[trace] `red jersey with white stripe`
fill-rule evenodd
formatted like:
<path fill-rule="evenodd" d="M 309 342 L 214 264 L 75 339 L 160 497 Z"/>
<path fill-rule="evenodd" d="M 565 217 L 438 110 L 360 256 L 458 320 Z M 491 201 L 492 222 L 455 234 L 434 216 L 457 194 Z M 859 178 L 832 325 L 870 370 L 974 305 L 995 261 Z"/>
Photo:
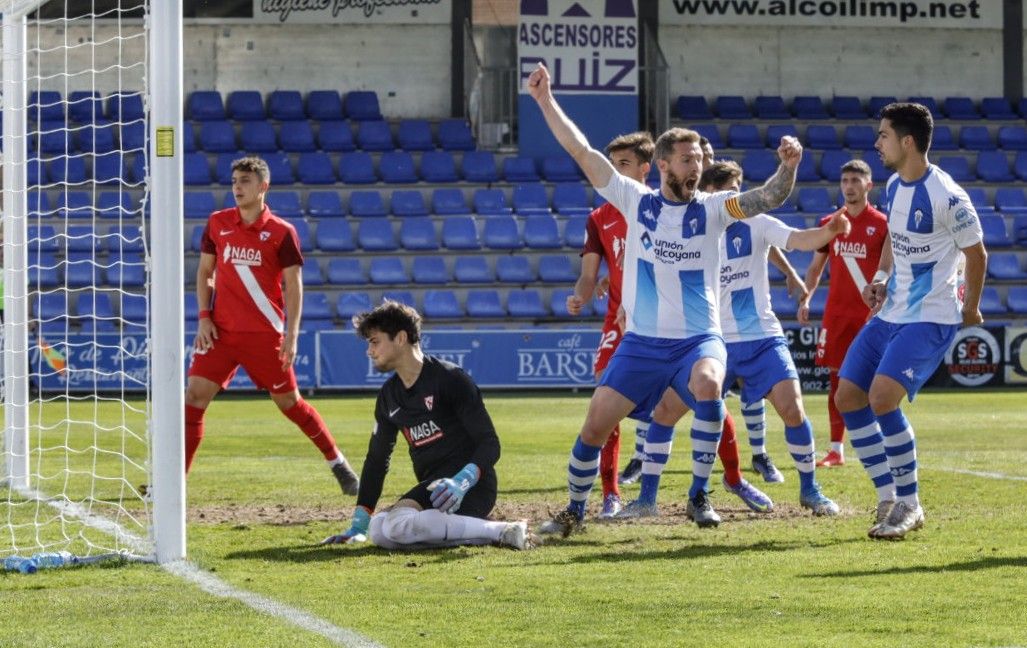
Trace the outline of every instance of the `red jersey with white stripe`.
<path fill-rule="evenodd" d="M 586 225 L 586 238 L 581 255 L 592 253 L 599 254 L 606 262 L 609 272 L 610 284 L 607 311 L 608 318 L 615 315 L 621 304 L 624 248 L 627 231 L 627 225 L 624 216 L 609 202 L 592 211 Z"/>
<path fill-rule="evenodd" d="M 869 309 L 862 300 L 862 290 L 878 270 L 883 247 L 888 241 L 888 220 L 884 214 L 868 204 L 862 212 L 855 216 L 848 216 L 852 225 L 849 236 L 839 236 L 818 251 L 829 254 L 829 264 L 830 281 L 824 317 L 825 322 L 835 318 L 866 320 L 869 315 Z M 830 215 L 822 217 L 819 224 L 823 225 L 830 219 Z"/>
<path fill-rule="evenodd" d="M 244 222 L 237 207 L 215 212 L 210 216 L 202 238 L 201 252 L 216 255 L 213 320 L 218 329 L 230 332 L 274 332 L 280 334 L 284 332 L 285 307 L 282 286 L 282 269 L 304 263 L 294 226 L 274 215 L 265 207 L 259 218 L 249 225 Z"/>

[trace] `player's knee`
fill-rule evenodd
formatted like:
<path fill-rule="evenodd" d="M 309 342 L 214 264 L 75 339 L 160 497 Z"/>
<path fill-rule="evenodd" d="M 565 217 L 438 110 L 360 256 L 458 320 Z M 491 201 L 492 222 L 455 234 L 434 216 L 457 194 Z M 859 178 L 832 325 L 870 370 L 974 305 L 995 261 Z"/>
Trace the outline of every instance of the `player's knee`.
<path fill-rule="evenodd" d="M 386 548 L 391 545 L 391 542 L 384 532 L 384 524 L 389 514 L 388 512 L 374 514 L 370 520 L 368 530 L 368 537 L 375 545 Z"/>
<path fill-rule="evenodd" d="M 866 395 L 854 385 L 847 381 L 841 381 L 834 396 L 834 401 L 839 410 L 843 412 L 848 412 L 860 409 L 866 405 Z"/>
<path fill-rule="evenodd" d="M 413 544 L 423 540 L 418 523 L 418 515 L 422 512 L 408 507 L 400 507 L 392 510 L 383 516 L 381 533 L 386 540 L 396 544 Z"/>
<path fill-rule="evenodd" d="M 711 374 L 704 373 L 696 376 L 689 382 L 689 389 L 697 400 L 715 400 L 720 398 L 721 394 L 721 389 L 720 382 Z"/>
<path fill-rule="evenodd" d="M 897 408 L 897 403 L 894 395 L 884 390 L 871 389 L 868 398 L 870 407 L 876 416 L 891 412 Z"/>
<path fill-rule="evenodd" d="M 210 403 L 212 396 L 205 390 L 193 385 L 189 385 L 186 389 L 184 399 L 187 406 L 199 409 L 206 409 Z"/>
<path fill-rule="evenodd" d="M 290 410 L 299 402 L 300 398 L 297 391 L 278 394 L 271 394 L 271 398 L 279 408 L 284 412 Z"/>
<path fill-rule="evenodd" d="M 800 426 L 805 418 L 805 413 L 801 403 L 797 401 L 793 401 L 784 404 L 779 413 L 780 417 L 786 426 L 793 427 Z"/>

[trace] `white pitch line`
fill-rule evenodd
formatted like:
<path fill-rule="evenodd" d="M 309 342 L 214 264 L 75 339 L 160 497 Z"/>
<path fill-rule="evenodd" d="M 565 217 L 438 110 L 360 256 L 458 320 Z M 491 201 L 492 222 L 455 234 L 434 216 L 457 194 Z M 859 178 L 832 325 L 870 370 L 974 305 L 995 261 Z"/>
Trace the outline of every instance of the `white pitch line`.
<path fill-rule="evenodd" d="M 943 467 L 933 467 L 933 469 L 953 473 L 962 474 L 985 478 L 1002 480 L 1017 481 L 1027 481 L 1027 477 L 1023 476 L 1009 475 L 1000 473 L 975 471 L 963 469 Z"/>

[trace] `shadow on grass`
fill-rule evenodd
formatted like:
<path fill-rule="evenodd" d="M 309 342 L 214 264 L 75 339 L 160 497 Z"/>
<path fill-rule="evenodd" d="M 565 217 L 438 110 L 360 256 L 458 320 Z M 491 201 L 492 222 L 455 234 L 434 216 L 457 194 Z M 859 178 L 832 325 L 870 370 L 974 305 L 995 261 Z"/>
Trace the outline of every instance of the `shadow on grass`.
<path fill-rule="evenodd" d="M 225 555 L 226 560 L 260 560 L 276 562 L 305 563 L 354 559 L 373 556 L 382 557 L 396 554 L 410 556 L 412 560 L 407 566 L 416 567 L 426 562 L 438 564 L 459 561 L 473 556 L 475 547 L 459 547 L 430 549 L 386 550 L 367 542 L 357 546 L 319 545 L 297 545 L 266 548 L 232 552 Z"/>
<path fill-rule="evenodd" d="M 749 544 L 708 544 L 696 542 L 694 537 L 675 537 L 666 539 L 687 543 L 673 549 L 654 551 L 642 549 L 635 551 L 625 549 L 617 551 L 574 556 L 567 559 L 561 564 L 632 562 L 665 559 L 698 559 L 715 557 L 723 555 L 737 556 L 747 552 L 784 552 L 798 550 L 829 548 L 863 540 L 850 538 L 834 539 L 817 542 L 801 541 L 762 541 Z M 553 546 L 573 546 L 627 544 L 639 545 L 639 539 L 630 539 L 611 542 L 597 542 L 583 541 L 573 536 L 566 540 L 554 540 L 549 542 Z"/>
<path fill-rule="evenodd" d="M 841 578 L 871 576 L 892 576 L 910 574 L 922 574 L 964 572 L 972 572 L 984 569 L 1007 567 L 1027 567 L 1027 557 L 983 557 L 977 559 L 941 565 L 913 565 L 904 567 L 886 568 L 875 570 L 856 570 L 820 573 L 803 575 L 804 578 Z"/>
<path fill-rule="evenodd" d="M 545 488 L 505 488 L 501 491 L 501 495 L 528 494 L 567 493 L 567 488 L 566 484 Z"/>

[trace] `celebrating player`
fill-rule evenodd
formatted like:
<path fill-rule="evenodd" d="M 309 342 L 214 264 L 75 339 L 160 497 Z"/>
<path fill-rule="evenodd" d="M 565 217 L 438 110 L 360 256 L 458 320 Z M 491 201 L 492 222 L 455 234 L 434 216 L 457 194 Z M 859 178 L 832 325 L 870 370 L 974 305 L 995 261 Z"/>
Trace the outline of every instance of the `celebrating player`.
<path fill-rule="evenodd" d="M 983 322 L 979 307 L 987 260 L 980 221 L 965 191 L 944 171 L 928 162 L 927 156 L 933 131 L 933 120 L 929 109 L 916 103 L 893 103 L 882 109 L 876 146 L 884 165 L 896 172 L 887 183 L 888 226 L 891 244 L 882 255 L 880 268 L 862 294 L 876 314 L 860 331 L 842 362 L 836 401 L 850 434 L 851 442 L 877 490 L 878 503 L 869 535 L 874 538 L 900 538 L 923 525 L 925 517 L 918 495 L 916 444 L 913 429 L 900 408 L 904 396 L 911 401 L 939 364 L 961 325 L 968 326 Z M 957 296 L 957 269 L 961 252 L 966 257 L 964 302 Z"/>
<path fill-rule="evenodd" d="M 870 167 L 863 160 L 851 160 L 841 167 L 840 188 L 845 201 L 844 210 L 852 225 L 851 232 L 817 251 L 807 271 L 805 279 L 809 294 L 799 305 L 796 319 L 804 326 L 809 324 L 809 300 L 817 288 L 824 269 L 830 259 L 830 281 L 823 321 L 818 341 L 816 364 L 830 369 L 830 387 L 828 403 L 831 447 L 825 457 L 817 462 L 818 468 L 844 465 L 844 422 L 834 400 L 838 387 L 838 371 L 849 347 L 868 318 L 870 311 L 860 295 L 880 264 L 881 254 L 887 240 L 887 217 L 868 203 L 868 195 L 873 186 Z M 821 218 L 822 225 L 832 216 Z"/>
<path fill-rule="evenodd" d="M 413 308 L 389 300 L 353 319 L 359 335 L 368 341 L 368 355 L 379 372 L 395 372 L 380 389 L 375 409 L 375 423 L 362 471 L 360 490 L 350 529 L 327 539 L 323 543 L 360 542 L 369 537 L 376 545 L 388 549 L 412 549 L 496 543 L 518 549 L 530 549 L 535 541 L 524 522 L 497 522 L 485 520 L 494 507 L 497 494 L 497 477 L 493 466 L 500 456 L 500 443 L 477 386 L 469 376 L 457 366 L 424 354 L 420 347 L 420 316 Z M 402 433 L 408 444 L 417 484 L 390 507 L 375 513 L 398 433 Z"/>
<path fill-rule="evenodd" d="M 265 202 L 271 176 L 265 160 L 250 156 L 232 162 L 232 189 L 237 206 L 212 213 L 204 230 L 196 286 L 197 299 L 200 307 L 198 328 L 185 396 L 185 436 L 187 473 L 203 436 L 205 410 L 221 388 L 226 387 L 241 364 L 259 388 L 267 389 L 276 405 L 319 448 L 345 494 L 355 495 L 359 489 L 358 478 L 336 446 L 335 441 L 317 410 L 300 397 L 292 364 L 296 356 L 302 304 L 301 271 L 303 260 L 294 226 L 272 214 Z"/>

